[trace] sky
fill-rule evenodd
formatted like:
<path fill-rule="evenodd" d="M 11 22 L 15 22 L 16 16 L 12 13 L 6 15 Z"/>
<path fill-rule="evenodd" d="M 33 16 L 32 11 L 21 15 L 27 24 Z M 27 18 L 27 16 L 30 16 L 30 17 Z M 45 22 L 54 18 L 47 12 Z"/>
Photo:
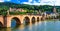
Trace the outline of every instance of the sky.
<path fill-rule="evenodd" d="M 12 2 L 20 4 L 24 4 L 35 5 L 53 5 L 60 6 L 60 0 L 0 0 L 0 2 Z"/>

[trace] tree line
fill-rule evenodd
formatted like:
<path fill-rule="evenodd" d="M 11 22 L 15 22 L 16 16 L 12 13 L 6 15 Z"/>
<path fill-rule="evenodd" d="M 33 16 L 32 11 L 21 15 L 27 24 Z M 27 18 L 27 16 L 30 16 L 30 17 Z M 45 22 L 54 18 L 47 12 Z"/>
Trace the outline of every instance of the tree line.
<path fill-rule="evenodd" d="M 0 5 L 0 14 L 5 15 L 3 14 L 7 14 L 7 9 L 8 11 L 10 7 L 13 8 L 21 8 L 25 10 L 28 10 L 30 13 L 31 10 L 35 11 L 39 11 L 40 10 L 42 12 L 48 11 L 49 12 L 53 12 L 53 10 L 54 6 L 48 5 L 38 5 L 40 6 L 36 5 L 32 5 L 24 4 L 19 4 L 8 2 L 1 2 Z M 55 6 L 55 7 L 58 13 L 60 10 L 60 6 Z"/>

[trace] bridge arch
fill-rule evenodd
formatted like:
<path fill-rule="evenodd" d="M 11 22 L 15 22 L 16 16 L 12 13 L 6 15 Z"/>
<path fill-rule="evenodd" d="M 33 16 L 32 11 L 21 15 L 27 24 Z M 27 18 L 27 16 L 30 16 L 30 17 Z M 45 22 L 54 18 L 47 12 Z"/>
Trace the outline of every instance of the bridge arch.
<path fill-rule="evenodd" d="M 35 17 L 32 17 L 31 21 L 33 22 L 31 23 L 35 23 L 36 19 Z"/>
<path fill-rule="evenodd" d="M 39 21 L 39 17 L 37 17 L 37 21 Z"/>
<path fill-rule="evenodd" d="M 23 23 L 28 24 L 30 23 L 30 19 L 28 16 L 24 17 L 23 22 Z"/>
<path fill-rule="evenodd" d="M 0 27 L 3 27 L 3 25 L 0 21 Z"/>
<path fill-rule="evenodd" d="M 11 19 L 11 23 L 12 21 L 14 22 L 15 20 L 16 24 L 15 26 L 18 25 L 22 24 L 21 23 L 20 19 L 18 17 L 14 17 Z M 12 23 L 10 24 L 13 25 Z"/>

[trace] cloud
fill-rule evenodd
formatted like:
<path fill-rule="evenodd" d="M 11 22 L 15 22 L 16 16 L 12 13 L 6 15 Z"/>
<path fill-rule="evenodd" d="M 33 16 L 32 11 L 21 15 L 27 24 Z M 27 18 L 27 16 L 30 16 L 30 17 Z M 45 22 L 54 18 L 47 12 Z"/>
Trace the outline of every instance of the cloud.
<path fill-rule="evenodd" d="M 43 0 L 39 3 L 41 4 L 45 5 L 43 4 L 48 5 L 54 5 L 56 1 L 57 0 Z"/>
<path fill-rule="evenodd" d="M 23 4 L 27 4 L 34 5 L 47 5 L 45 4 L 50 5 L 51 5 L 52 1 L 55 1 L 53 0 L 38 0 L 38 2 L 35 0 L 34 1 L 30 0 L 27 2 L 23 2 Z M 31 4 L 31 2 L 32 2 L 32 3 Z"/>
<path fill-rule="evenodd" d="M 4 2 L 4 0 L 0 0 L 0 2 Z"/>
<path fill-rule="evenodd" d="M 55 3 L 56 6 L 60 6 L 60 0 L 30 0 L 27 2 L 22 2 L 23 5 L 24 4 L 35 5 L 54 5 Z M 10 1 L 12 0 L 0 0 L 0 2 Z M 20 1 L 17 2 L 21 3 Z"/>
<path fill-rule="evenodd" d="M 52 2 L 56 0 L 54 0 L 41 0 L 41 2 Z"/>
<path fill-rule="evenodd" d="M 60 0 L 37 0 L 40 2 L 38 2 L 34 0 L 33 3 L 32 2 L 31 4 L 32 0 L 27 1 L 29 2 L 23 2 L 23 4 L 27 4 L 34 5 L 54 5 L 54 4 L 58 6 L 60 6 Z"/>
<path fill-rule="evenodd" d="M 10 0 L 3 0 L 6 1 L 12 1 Z"/>
<path fill-rule="evenodd" d="M 38 3 L 41 1 L 39 0 L 39 2 L 38 2 L 34 0 L 35 1 L 31 0 L 27 1 L 29 2 L 23 2 L 23 4 L 27 4 L 34 5 L 40 5 L 40 3 Z"/>
<path fill-rule="evenodd" d="M 10 1 L 12 0 L 0 0 L 0 2 Z"/>
<path fill-rule="evenodd" d="M 10 1 L 12 0 L 8 0 L 6 1 Z"/>
<path fill-rule="evenodd" d="M 56 5 L 60 6 L 60 0 L 56 0 L 55 5 Z"/>
<path fill-rule="evenodd" d="M 30 2 L 32 2 L 32 0 L 27 1 Z"/>

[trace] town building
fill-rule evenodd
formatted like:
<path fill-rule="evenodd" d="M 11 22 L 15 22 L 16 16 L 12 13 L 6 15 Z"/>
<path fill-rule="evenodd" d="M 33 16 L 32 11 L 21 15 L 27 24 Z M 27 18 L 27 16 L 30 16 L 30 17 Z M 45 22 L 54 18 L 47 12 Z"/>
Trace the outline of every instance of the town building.
<path fill-rule="evenodd" d="M 27 11 L 21 8 L 10 8 L 9 11 L 12 12 L 18 11 L 21 12 L 25 12 Z"/>

